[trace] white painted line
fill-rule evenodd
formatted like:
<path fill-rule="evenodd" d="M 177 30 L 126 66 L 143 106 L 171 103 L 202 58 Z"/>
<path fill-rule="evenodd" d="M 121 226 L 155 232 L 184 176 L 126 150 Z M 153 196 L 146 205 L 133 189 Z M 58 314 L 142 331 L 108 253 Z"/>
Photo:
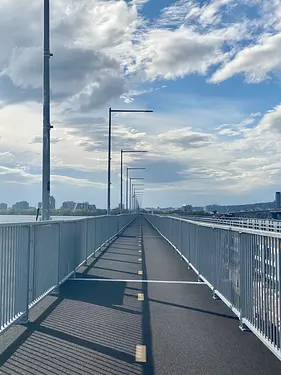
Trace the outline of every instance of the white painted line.
<path fill-rule="evenodd" d="M 141 270 L 139 270 L 138 273 L 139 276 L 142 276 L 143 275 L 143 271 Z"/>
<path fill-rule="evenodd" d="M 136 362 L 146 362 L 146 346 L 144 345 L 137 345 L 136 348 L 135 358 Z"/>
<path fill-rule="evenodd" d="M 138 261 L 141 262 L 142 262 L 142 258 L 139 258 Z"/>
<path fill-rule="evenodd" d="M 137 252 L 141 253 L 143 251 L 140 250 Z"/>
<path fill-rule="evenodd" d="M 143 280 L 123 279 L 107 279 L 87 278 L 80 278 L 76 277 L 77 278 L 70 279 L 67 281 L 86 281 L 105 282 L 128 282 L 137 283 L 135 282 L 144 283 L 154 283 L 173 284 L 181 284 L 200 285 L 206 285 L 206 283 L 202 281 L 178 281 L 158 280 Z M 138 271 L 141 272 L 143 271 Z"/>
<path fill-rule="evenodd" d="M 144 301 L 144 294 L 142 293 L 138 293 L 138 301 Z"/>

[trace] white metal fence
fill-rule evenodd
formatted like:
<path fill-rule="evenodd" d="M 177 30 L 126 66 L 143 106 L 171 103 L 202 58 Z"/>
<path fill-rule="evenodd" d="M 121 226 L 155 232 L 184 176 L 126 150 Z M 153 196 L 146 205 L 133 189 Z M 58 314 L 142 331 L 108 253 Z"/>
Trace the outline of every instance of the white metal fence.
<path fill-rule="evenodd" d="M 134 215 L 121 215 L 117 216 L 105 216 L 65 221 L 54 221 L 35 223 L 0 224 L 0 333 L 17 320 L 24 322 L 28 319 L 28 310 L 45 296 L 52 291 L 73 274 L 78 267 L 86 263 L 87 259 L 93 256 L 95 252 L 112 240 L 127 226 L 134 220 Z"/>
<path fill-rule="evenodd" d="M 264 230 L 268 231 L 281 232 L 281 221 L 277 220 L 265 219 L 243 218 L 221 218 L 193 217 L 189 219 L 197 221 L 221 224 L 233 227 L 249 228 L 253 229 Z"/>
<path fill-rule="evenodd" d="M 270 349 L 281 360 L 281 335 L 280 331 L 281 315 L 280 281 L 281 275 L 281 233 L 258 230 L 231 227 L 217 224 L 198 222 L 166 216 L 152 215 L 146 215 L 147 219 L 158 231 L 180 254 L 199 276 L 213 290 L 214 298 L 218 297 L 224 301 L 240 319 L 240 329 L 250 328 Z"/>

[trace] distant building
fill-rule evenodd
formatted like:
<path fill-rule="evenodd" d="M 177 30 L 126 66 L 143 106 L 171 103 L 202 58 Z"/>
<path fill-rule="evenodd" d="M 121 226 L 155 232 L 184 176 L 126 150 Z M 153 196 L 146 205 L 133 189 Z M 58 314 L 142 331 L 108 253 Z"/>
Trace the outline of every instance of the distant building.
<path fill-rule="evenodd" d="M 52 196 L 50 196 L 50 208 L 51 210 L 55 210 L 56 202 L 54 197 Z"/>
<path fill-rule="evenodd" d="M 193 207 L 193 211 L 196 212 L 200 212 L 204 211 L 204 207 L 200 206 L 196 206 L 198 207 Z"/>
<path fill-rule="evenodd" d="M 74 210 L 76 206 L 76 202 L 72 201 L 66 201 L 62 203 L 62 209 L 73 210 Z"/>
<path fill-rule="evenodd" d="M 77 203 L 75 209 L 76 210 L 89 210 L 89 206 L 90 206 L 89 202 L 85 202 L 81 203 Z"/>
<path fill-rule="evenodd" d="M 38 202 L 38 208 L 41 209 L 42 207 L 42 202 Z"/>
<path fill-rule="evenodd" d="M 0 203 L 0 210 L 7 210 L 8 207 L 6 203 Z"/>
<path fill-rule="evenodd" d="M 89 204 L 89 202 L 83 202 L 81 203 L 77 203 L 75 207 L 75 210 L 94 211 L 96 211 L 96 206 L 93 204 Z"/>
<path fill-rule="evenodd" d="M 119 203 L 118 208 L 118 209 L 123 211 L 124 209 L 124 205 L 123 203 L 121 208 L 121 203 Z"/>
<path fill-rule="evenodd" d="M 281 208 L 281 194 L 280 192 L 276 192 L 276 208 L 279 209 Z"/>
<path fill-rule="evenodd" d="M 190 205 L 184 205 L 181 210 L 185 212 L 192 212 L 193 211 L 193 207 Z"/>
<path fill-rule="evenodd" d="M 29 208 L 29 203 L 25 201 L 20 201 L 22 202 L 18 202 L 12 206 L 12 209 L 17 210 L 28 210 Z"/>

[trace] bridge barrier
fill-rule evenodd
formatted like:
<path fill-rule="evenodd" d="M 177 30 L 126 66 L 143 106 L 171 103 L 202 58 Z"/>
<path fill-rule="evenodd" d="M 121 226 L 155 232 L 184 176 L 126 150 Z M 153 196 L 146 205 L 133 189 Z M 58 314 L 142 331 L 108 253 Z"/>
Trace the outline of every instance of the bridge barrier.
<path fill-rule="evenodd" d="M 188 264 L 213 291 L 213 298 L 222 300 L 238 317 L 240 321 L 239 326 L 241 330 L 250 330 L 281 360 L 281 334 L 280 330 L 281 320 L 281 299 L 280 295 L 281 287 L 281 233 L 245 228 L 239 228 L 211 223 L 207 223 L 166 216 L 154 215 L 145 215 L 146 218 L 165 240 L 171 244 Z"/>
<path fill-rule="evenodd" d="M 242 218 L 236 217 L 238 218 L 215 218 L 201 217 L 203 218 L 197 217 L 193 217 L 189 219 L 192 220 L 203 222 L 215 223 L 229 226 L 234 227 L 238 227 L 255 229 L 268 231 L 281 232 L 281 221 L 279 220 L 264 219 Z"/>
<path fill-rule="evenodd" d="M 52 221 L 32 223 L 12 223 L 0 225 L 0 333 L 4 332 L 10 325 L 16 322 L 21 323 L 27 323 L 29 309 L 51 292 L 57 292 L 59 286 L 66 280 L 73 275 L 80 266 L 87 264 L 87 260 L 99 250 L 117 237 L 134 219 L 134 215 L 118 215 L 114 216 L 104 216 L 62 221 Z"/>

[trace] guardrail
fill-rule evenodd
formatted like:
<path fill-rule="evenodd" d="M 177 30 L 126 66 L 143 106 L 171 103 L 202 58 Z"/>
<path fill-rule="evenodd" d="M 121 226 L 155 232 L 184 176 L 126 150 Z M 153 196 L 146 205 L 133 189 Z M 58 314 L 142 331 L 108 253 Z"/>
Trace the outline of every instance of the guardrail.
<path fill-rule="evenodd" d="M 121 215 L 117 216 L 104 216 L 73 220 L 30 223 L 0 224 L 0 334 L 14 322 L 24 323 L 28 321 L 28 315 L 29 309 L 54 290 L 75 273 L 75 270 L 86 263 L 102 246 L 106 245 L 121 233 L 134 219 L 134 215 Z"/>
<path fill-rule="evenodd" d="M 243 330 L 249 329 L 281 360 L 281 334 L 280 330 L 281 316 L 281 233 L 261 231 L 244 228 L 237 228 L 216 224 L 199 222 L 171 217 L 155 215 L 145 215 L 146 218 L 163 237 L 178 251 L 181 256 L 198 275 L 213 291 L 213 297 L 216 299 L 220 298 L 240 319 L 239 327 Z"/>
<path fill-rule="evenodd" d="M 227 219 L 219 218 L 199 218 L 194 217 L 189 219 L 192 220 L 203 222 L 214 223 L 226 225 L 233 227 L 249 228 L 254 229 L 270 231 L 277 232 L 281 232 L 281 221 L 275 220 L 263 219 L 241 218 L 231 218 Z"/>

